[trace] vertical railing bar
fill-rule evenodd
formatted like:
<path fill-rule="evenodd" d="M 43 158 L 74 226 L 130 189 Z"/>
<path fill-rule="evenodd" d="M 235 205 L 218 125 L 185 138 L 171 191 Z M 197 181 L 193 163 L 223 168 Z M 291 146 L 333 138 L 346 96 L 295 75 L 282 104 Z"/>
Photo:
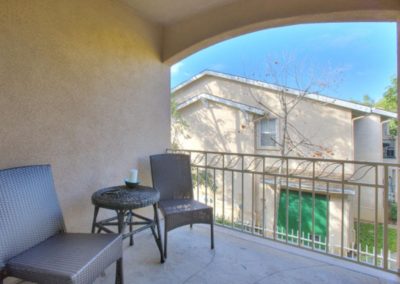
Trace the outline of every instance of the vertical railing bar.
<path fill-rule="evenodd" d="M 222 224 L 225 225 L 225 156 L 226 155 L 222 154 Z"/>
<path fill-rule="evenodd" d="M 207 156 L 208 156 L 206 152 L 205 155 L 205 170 L 204 168 L 205 172 L 205 201 L 207 202 L 205 202 L 208 206 L 208 185 L 207 187 L 208 183 L 208 167 Z"/>
<path fill-rule="evenodd" d="M 265 201 L 266 203 L 265 196 L 265 158 L 263 158 L 263 168 L 262 173 L 263 171 L 262 180 L 262 191 L 263 189 L 262 206 L 263 206 L 262 209 L 263 218 L 262 225 L 263 223 L 262 230 L 262 234 L 264 238 L 265 236 Z"/>
<path fill-rule="evenodd" d="M 254 172 L 252 175 L 252 200 L 251 198 L 252 204 L 252 212 L 251 216 L 252 226 L 252 234 L 254 234 L 254 229 L 255 225 L 254 221 L 255 207 L 254 205 L 255 201 L 254 203 L 255 195 L 255 189 Z"/>
<path fill-rule="evenodd" d="M 214 167 L 213 172 L 213 190 L 212 188 L 213 194 L 213 211 L 214 219 L 215 221 L 216 209 L 216 189 L 217 191 L 216 182 L 216 170 Z"/>
<path fill-rule="evenodd" d="M 383 224 L 383 268 L 386 270 L 388 267 L 388 186 L 389 174 L 388 170 L 389 170 L 387 165 L 385 165 L 384 168 L 384 183 L 383 206 L 384 214 L 383 219 L 384 217 Z"/>
<path fill-rule="evenodd" d="M 342 258 L 344 255 L 344 197 L 345 193 L 344 189 L 345 179 L 345 163 L 342 163 L 341 183 L 342 192 L 341 197 L 342 197 L 341 202 L 341 248 L 340 253 Z"/>
<path fill-rule="evenodd" d="M 311 240 L 312 250 L 316 249 L 315 248 L 314 240 L 315 238 L 315 161 L 313 161 L 312 166 L 312 226 L 311 230 L 312 232 Z"/>
<path fill-rule="evenodd" d="M 274 212 L 273 235 L 274 240 L 276 240 L 276 235 L 277 219 L 277 210 L 276 201 L 277 185 L 277 178 L 278 177 L 274 176 Z"/>
<path fill-rule="evenodd" d="M 331 183 L 327 182 L 327 194 L 326 198 L 327 204 L 326 223 L 326 234 L 325 239 L 326 237 L 326 243 L 325 252 L 328 253 L 329 253 L 329 242 L 330 230 L 329 232 L 330 220 L 330 184 Z"/>
<path fill-rule="evenodd" d="M 378 187 L 377 187 L 379 179 L 378 178 L 378 168 L 379 167 L 375 166 L 375 211 L 374 230 L 374 265 L 377 266 L 378 266 L 377 259 L 377 250 L 378 232 Z"/>
<path fill-rule="evenodd" d="M 286 209 L 286 225 L 285 223 L 286 231 L 286 243 L 288 243 L 288 239 L 289 223 L 289 185 L 289 162 L 288 158 L 285 159 L 286 163 L 286 200 L 285 207 L 286 205 L 285 211 Z"/>
<path fill-rule="evenodd" d="M 244 155 L 241 155 L 241 161 L 242 159 L 241 167 L 242 171 L 241 188 L 241 231 L 244 231 Z"/>
<path fill-rule="evenodd" d="M 230 171 L 232 172 L 232 190 L 231 207 L 231 212 L 232 222 L 231 227 L 234 228 L 234 171 Z"/>
<path fill-rule="evenodd" d="M 299 214 L 299 219 L 298 224 L 299 222 L 298 231 L 298 246 L 301 246 L 302 242 L 302 179 L 299 179 Z"/>
<path fill-rule="evenodd" d="M 358 209 L 357 214 L 357 262 L 360 262 L 360 214 L 361 208 L 360 210 L 361 202 L 361 188 L 360 184 L 357 188 L 358 192 L 358 196 L 357 205 Z"/>
<path fill-rule="evenodd" d="M 197 201 L 201 201 L 199 199 L 199 190 L 200 192 L 199 183 L 199 167 L 196 167 L 197 182 Z"/>

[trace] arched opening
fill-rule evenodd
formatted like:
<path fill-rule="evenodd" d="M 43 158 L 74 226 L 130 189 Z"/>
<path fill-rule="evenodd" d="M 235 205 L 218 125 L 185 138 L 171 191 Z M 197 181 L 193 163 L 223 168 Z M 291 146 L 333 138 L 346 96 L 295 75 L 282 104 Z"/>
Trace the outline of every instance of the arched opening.
<path fill-rule="evenodd" d="M 326 203 L 320 208 L 325 207 L 320 211 L 322 212 L 326 212 L 327 210 L 331 210 L 333 209 L 329 207 L 335 207 L 336 205 L 339 209 L 339 207 L 344 208 L 346 207 L 346 209 L 341 209 L 343 213 L 338 212 L 334 213 L 331 213 L 335 215 L 335 218 L 332 218 L 332 220 L 326 221 L 328 220 L 323 218 L 325 214 L 318 213 L 323 220 L 324 228 L 329 228 L 329 223 L 333 226 L 332 224 L 337 223 L 341 223 L 343 224 L 343 216 L 347 214 L 348 214 L 348 220 L 347 224 L 342 226 L 341 231 L 342 229 L 342 234 L 345 226 L 347 227 L 349 231 L 353 230 L 353 220 L 351 215 L 354 213 L 344 213 L 343 214 L 344 211 L 349 210 L 349 212 L 353 204 L 352 201 L 347 200 L 343 202 L 344 198 L 339 197 L 339 198 L 335 200 L 336 197 L 332 197 L 328 192 L 323 198 L 324 202 L 326 202 L 326 200 L 331 200 L 331 202 L 329 206 L 326 205 Z M 232 214 L 230 221 L 226 221 L 228 222 L 232 222 L 228 224 L 230 224 L 234 227 L 239 226 L 234 222 L 237 222 L 233 220 L 236 218 L 240 222 L 238 223 L 242 222 L 241 225 L 243 230 L 252 230 L 253 234 L 255 232 L 261 233 L 258 231 L 261 229 L 253 227 L 254 223 L 253 222 L 260 224 L 262 218 L 258 218 L 259 219 L 255 221 L 250 218 L 255 218 L 256 220 L 258 216 L 254 217 L 255 216 L 247 218 L 244 211 L 243 207 L 245 202 L 243 200 L 244 197 L 242 193 L 241 199 L 239 196 L 239 203 L 236 207 L 232 206 L 232 211 L 231 216 Z M 227 107 L 228 106 L 236 108 L 240 110 L 241 111 L 243 111 L 243 106 L 241 106 L 237 103 L 244 103 L 242 102 L 234 101 L 232 95 L 232 97 L 228 97 L 228 100 L 223 100 L 220 98 L 214 93 L 205 93 L 207 94 L 202 93 L 201 96 L 205 97 L 209 97 L 210 104 L 207 104 L 208 112 L 211 108 L 212 110 L 212 116 L 218 118 L 213 120 L 211 119 L 208 121 L 210 122 L 219 120 L 222 121 L 223 119 L 221 115 L 219 117 L 216 114 L 217 111 Z M 347 257 L 355 258 L 356 259 L 360 258 L 360 255 L 366 252 L 359 252 L 360 248 L 357 249 L 354 245 L 355 244 L 350 244 L 348 249 L 344 249 L 343 251 L 343 248 L 336 251 L 336 254 L 342 256 L 347 255 Z M 250 80 L 246 81 L 246 78 L 241 78 L 241 79 L 229 77 L 230 76 L 221 76 L 223 80 L 237 80 L 244 84 L 253 84 L 258 87 L 262 87 L 269 88 L 271 87 L 266 85 L 268 84 L 263 85 L 262 83 L 254 82 L 249 82 Z M 299 235 L 299 232 L 292 233 L 290 237 L 288 236 L 287 231 L 285 233 L 284 229 L 283 231 L 277 233 L 282 235 L 284 235 L 283 236 L 282 240 L 287 241 L 289 237 L 292 241 L 297 239 L 295 238 L 300 238 L 301 232 Z M 321 240 L 326 241 L 327 236 L 325 235 L 321 238 L 319 235 L 318 238 L 312 241 L 319 243 L 318 244 L 325 249 L 330 250 L 330 248 L 328 249 L 326 244 L 322 245 L 320 243 Z M 269 137 L 275 132 L 270 130 L 273 128 L 271 127 L 264 126 L 265 130 L 262 134 L 266 137 Z M 286 197 L 288 196 L 289 189 L 290 187 L 290 192 L 294 190 L 296 187 L 296 185 L 290 184 L 290 186 L 288 181 L 285 190 L 287 190 L 282 193 L 286 193 Z M 381 229 L 377 229 L 378 227 L 378 223 L 381 224 L 385 223 L 384 219 L 379 219 L 382 221 L 376 221 L 373 230 L 377 231 L 381 231 Z M 370 121 L 378 127 L 376 128 L 378 132 L 375 134 L 379 134 L 380 121 L 379 120 L 375 121 L 373 119 Z M 284 198 L 280 201 L 283 203 L 279 206 L 284 206 L 290 204 L 291 201 L 286 201 L 291 198 Z M 340 248 L 341 244 L 339 243 L 347 242 L 351 243 L 351 241 L 345 240 L 343 240 L 343 235 L 341 240 L 336 238 L 336 242 L 338 242 Z M 195 102 L 188 102 L 187 104 L 183 105 L 178 105 L 179 108 L 183 109 L 187 107 L 187 105 L 194 103 Z M 362 119 L 362 116 L 358 117 L 359 113 L 355 112 L 353 117 L 351 118 L 356 119 Z M 273 181 L 266 179 L 262 182 L 267 184 L 268 185 L 273 184 Z M 215 138 L 214 144 L 216 144 L 216 142 L 218 135 L 211 135 L 207 135 L 213 139 Z M 253 112 L 246 112 L 246 114 L 252 113 L 252 115 L 256 116 L 257 114 L 257 110 L 253 110 Z M 237 89 L 229 89 L 230 93 L 240 92 Z M 364 227 L 364 224 L 361 225 L 355 229 L 357 232 L 361 231 L 360 227 Z M 376 144 L 378 146 L 377 151 L 382 147 L 382 143 L 381 142 Z M 308 186 L 310 188 L 315 186 L 310 184 L 306 185 L 305 183 L 303 190 Z M 210 74 L 206 74 L 206 76 L 218 76 L 218 74 L 211 74 L 212 72 L 208 73 Z M 284 227 L 285 220 L 280 220 L 281 227 Z M 203 133 L 212 133 L 216 134 L 216 132 L 215 131 L 205 132 L 203 128 Z M 298 205 L 299 204 L 298 197 L 293 203 Z M 283 216 L 284 214 L 282 213 L 288 212 L 284 210 L 282 210 L 284 211 L 277 214 Z M 243 177 L 242 175 L 242 180 L 238 181 L 244 184 L 248 181 L 243 181 Z M 236 132 L 241 132 L 241 127 L 240 127 L 236 129 Z M 343 160 L 347 160 L 352 159 L 348 157 L 346 158 L 342 158 Z M 245 220 L 246 222 L 246 217 L 247 219 L 247 224 L 243 224 L 243 220 Z M 330 239 L 331 244 L 334 243 L 333 237 L 332 239 Z M 379 266 L 378 261 L 375 261 L 375 265 Z M 200 197 L 205 194 L 202 192 L 200 192 Z M 244 149 L 244 147 L 237 147 L 237 149 Z M 211 177 L 215 178 L 215 171 Z M 315 209 L 310 209 L 312 206 L 311 204 L 309 211 L 313 211 Z M 387 236 L 388 232 L 389 231 L 387 231 L 383 234 Z M 229 120 L 225 118 L 224 123 L 225 123 Z M 395 114 L 391 113 L 392 117 L 395 117 Z M 226 149 L 226 147 L 220 147 L 220 149 Z M 273 215 L 273 212 L 269 212 L 269 215 Z M 359 222 L 360 218 L 358 218 L 357 224 L 362 222 Z M 203 119 L 207 117 L 203 114 Z M 241 126 L 243 124 L 239 123 L 237 125 Z M 362 159 L 359 155 L 357 159 Z M 353 166 L 355 167 L 353 168 L 357 170 L 357 166 Z M 391 177 L 387 179 L 389 180 L 394 178 L 392 177 Z M 340 189 L 336 187 L 336 190 L 340 191 Z M 285 221 L 289 223 L 293 221 L 294 220 L 290 221 Z M 202 149 L 203 151 L 207 151 L 207 149 Z M 387 254 L 386 256 L 383 256 L 383 258 L 387 258 Z M 391 270 L 395 269 L 393 265 Z M 298 227 L 294 226 L 295 228 L 299 228 L 298 224 L 297 226 Z M 219 135 L 220 136 L 225 137 L 225 135 Z M 382 204 L 382 208 L 386 207 Z M 210 201 L 215 203 L 215 200 Z M 374 218 L 373 214 L 372 216 L 371 215 L 372 219 Z M 299 244 L 299 240 L 296 244 L 297 245 Z M 225 86 L 223 86 L 227 89 L 229 88 Z M 373 110 L 371 109 L 370 109 L 372 114 Z M 212 158 L 216 160 L 219 158 Z M 360 123 L 359 122 L 358 126 L 362 124 Z M 322 114 L 325 111 L 321 111 Z M 209 203 L 209 200 L 205 201 Z M 299 213 L 299 210 L 295 211 Z M 309 226 L 314 226 L 314 224 L 313 224 Z M 345 191 L 344 187 L 342 190 Z M 222 221 L 225 222 L 224 218 Z M 363 250 L 366 246 L 364 245 Z M 199 79 L 198 77 L 197 79 L 193 79 L 195 80 Z M 213 151 L 219 151 L 217 150 L 213 149 L 215 150 Z M 340 205 L 341 201 L 343 203 Z M 381 263 L 384 267 L 385 265 Z M 210 97 L 210 96 L 214 96 L 215 97 Z M 252 188 L 253 192 L 254 192 L 253 188 L 255 187 Z M 378 218 L 382 218 L 380 217 L 375 217 Z M 187 84 L 191 84 L 190 82 Z M 240 187 L 238 190 L 240 191 Z M 376 206 L 374 205 L 372 204 L 372 206 Z M 372 220 L 373 224 L 374 220 Z M 313 236 L 311 236 L 312 240 Z M 375 239 L 377 238 L 375 235 Z M 212 83 L 216 84 L 215 82 Z M 227 153 L 224 154 L 228 155 Z M 283 194 L 281 197 L 284 196 Z M 284 236 L 285 234 L 286 233 L 286 236 Z M 234 186 L 231 187 L 234 188 Z M 231 193 L 233 195 L 232 191 Z M 377 209 L 374 210 L 377 211 Z M 325 224 L 328 223 L 328 225 Z M 250 229 L 247 228 L 250 227 Z M 225 99 L 227 98 L 222 98 Z M 327 123 L 326 126 L 328 125 Z M 252 135 L 255 136 L 257 135 Z M 228 151 L 223 151 L 226 152 Z M 326 170 L 321 170 L 324 171 Z M 258 174 L 260 173 L 255 173 Z M 231 182 L 234 183 L 233 181 Z M 226 186 L 226 181 L 225 184 Z M 267 183 L 269 182 L 270 184 Z M 244 215 L 245 217 L 242 216 Z M 287 214 L 286 217 L 287 219 Z M 341 215 L 342 217 L 339 216 Z M 385 218 L 387 217 L 382 217 Z M 330 237 L 329 235 L 328 238 Z M 394 239 L 396 238 L 395 236 Z"/>

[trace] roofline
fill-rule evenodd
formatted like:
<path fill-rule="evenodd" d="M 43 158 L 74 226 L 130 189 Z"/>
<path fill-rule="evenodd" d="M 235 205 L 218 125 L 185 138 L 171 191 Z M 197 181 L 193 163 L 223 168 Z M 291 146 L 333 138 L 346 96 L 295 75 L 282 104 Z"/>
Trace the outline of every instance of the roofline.
<path fill-rule="evenodd" d="M 378 108 L 370 107 L 352 102 L 327 96 L 316 94 L 307 94 L 305 97 L 309 99 L 343 108 L 361 112 L 367 114 L 374 114 L 382 116 L 388 118 L 397 118 L 397 113 L 392 112 L 379 109 Z M 282 91 L 280 86 L 260 81 L 232 75 L 222 73 L 208 70 L 205 70 L 179 85 L 172 89 L 172 93 L 176 92 L 197 80 L 203 77 L 208 76 L 218 77 L 224 79 L 235 81 L 263 88 L 265 88 L 277 91 Z M 301 91 L 290 88 L 285 88 L 285 92 L 292 95 L 298 96 L 303 95 Z"/>
<path fill-rule="evenodd" d="M 265 111 L 259 108 L 254 107 L 241 103 L 240 103 L 227 99 L 204 93 L 197 95 L 188 99 L 177 105 L 177 110 L 179 110 L 188 106 L 200 100 L 204 99 L 223 104 L 228 106 L 233 107 L 246 112 L 253 113 L 259 115 L 265 115 Z"/>

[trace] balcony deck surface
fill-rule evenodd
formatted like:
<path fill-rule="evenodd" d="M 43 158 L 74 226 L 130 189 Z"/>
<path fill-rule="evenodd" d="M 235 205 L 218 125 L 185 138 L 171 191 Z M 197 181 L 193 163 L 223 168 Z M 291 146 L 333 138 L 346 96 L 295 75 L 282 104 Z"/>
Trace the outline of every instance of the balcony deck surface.
<path fill-rule="evenodd" d="M 400 283 L 400 278 L 394 274 L 389 273 L 326 256 L 255 237 L 232 231 L 224 228 L 216 227 L 215 238 L 215 250 L 210 250 L 209 230 L 207 226 L 195 225 L 191 231 L 187 226 L 169 232 L 168 259 L 164 264 L 160 264 L 158 251 L 150 231 L 143 232 L 135 236 L 135 244 L 132 248 L 128 246 L 128 239 L 124 243 L 124 267 L 125 283 L 129 284 L 166 283 L 176 284 L 183 283 L 253 284 L 274 283 L 376 283 Z M 105 275 L 97 279 L 95 284 L 109 284 L 114 283 L 114 266 L 108 268 Z M 4 283 L 27 283 L 10 279 Z"/>

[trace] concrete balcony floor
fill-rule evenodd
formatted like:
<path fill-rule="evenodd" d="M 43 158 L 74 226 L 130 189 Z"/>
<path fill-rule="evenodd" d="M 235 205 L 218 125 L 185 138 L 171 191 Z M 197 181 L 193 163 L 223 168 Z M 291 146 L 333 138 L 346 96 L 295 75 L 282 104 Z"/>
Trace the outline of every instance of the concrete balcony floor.
<path fill-rule="evenodd" d="M 400 279 L 396 275 L 326 256 L 255 237 L 219 227 L 215 227 L 215 250 L 210 250 L 209 226 L 195 225 L 191 231 L 188 226 L 176 229 L 169 233 L 168 243 L 168 259 L 164 264 L 160 264 L 158 251 L 150 232 L 144 232 L 136 236 L 134 247 L 128 247 L 128 240 L 125 240 L 124 261 L 124 270 L 126 283 L 175 283 L 210 283 L 227 284 L 238 283 L 242 284 L 287 283 L 399 283 Z M 97 280 L 95 284 L 113 283 L 114 272 L 112 267 L 106 276 Z"/>
<path fill-rule="evenodd" d="M 209 226 L 195 225 L 191 231 L 188 226 L 176 229 L 169 233 L 168 259 L 164 264 L 160 264 L 158 251 L 150 231 L 143 232 L 135 236 L 135 244 L 132 248 L 128 246 L 129 240 L 124 241 L 124 267 L 125 283 L 129 284 L 134 283 L 146 284 L 165 283 L 177 284 L 182 283 L 210 283 L 227 284 L 238 283 L 242 284 L 287 283 L 400 283 L 400 278 L 394 274 L 385 272 L 301 249 L 218 227 L 215 228 L 215 250 L 210 250 Z M 114 265 L 106 270 L 106 274 L 96 280 L 95 284 L 114 284 Z M 20 281 L 10 283 L 22 283 Z"/>

